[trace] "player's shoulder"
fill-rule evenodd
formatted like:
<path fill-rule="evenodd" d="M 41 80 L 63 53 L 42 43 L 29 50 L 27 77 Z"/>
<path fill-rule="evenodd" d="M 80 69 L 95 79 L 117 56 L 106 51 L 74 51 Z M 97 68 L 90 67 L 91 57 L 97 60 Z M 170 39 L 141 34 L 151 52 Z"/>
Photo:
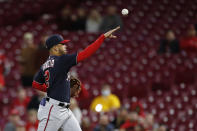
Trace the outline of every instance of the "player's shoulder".
<path fill-rule="evenodd" d="M 44 72 L 43 64 L 38 71 L 39 74 L 43 74 Z"/>
<path fill-rule="evenodd" d="M 59 57 L 67 57 L 77 55 L 77 53 L 73 53 L 71 54 L 64 54 Z"/>
<path fill-rule="evenodd" d="M 68 59 L 73 58 L 77 56 L 77 53 L 72 53 L 74 54 L 64 54 L 58 57 L 61 59 Z"/>

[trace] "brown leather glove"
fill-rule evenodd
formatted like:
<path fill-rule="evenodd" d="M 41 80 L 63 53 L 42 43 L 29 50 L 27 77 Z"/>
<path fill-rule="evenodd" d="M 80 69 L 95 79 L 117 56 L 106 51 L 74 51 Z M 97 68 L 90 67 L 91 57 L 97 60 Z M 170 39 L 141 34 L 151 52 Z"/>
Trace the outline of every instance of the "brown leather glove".
<path fill-rule="evenodd" d="M 71 97 L 78 97 L 79 94 L 81 90 L 81 84 L 80 80 L 72 76 L 70 76 L 70 91 Z"/>

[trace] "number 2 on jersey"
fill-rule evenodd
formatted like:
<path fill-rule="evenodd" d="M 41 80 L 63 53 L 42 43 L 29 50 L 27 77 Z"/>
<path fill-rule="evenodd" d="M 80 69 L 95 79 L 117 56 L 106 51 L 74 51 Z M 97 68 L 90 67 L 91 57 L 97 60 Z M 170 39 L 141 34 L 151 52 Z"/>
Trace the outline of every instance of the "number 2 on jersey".
<path fill-rule="evenodd" d="M 49 82 L 50 74 L 48 70 L 46 70 L 44 75 L 45 79 L 45 82 L 48 89 L 49 87 Z"/>

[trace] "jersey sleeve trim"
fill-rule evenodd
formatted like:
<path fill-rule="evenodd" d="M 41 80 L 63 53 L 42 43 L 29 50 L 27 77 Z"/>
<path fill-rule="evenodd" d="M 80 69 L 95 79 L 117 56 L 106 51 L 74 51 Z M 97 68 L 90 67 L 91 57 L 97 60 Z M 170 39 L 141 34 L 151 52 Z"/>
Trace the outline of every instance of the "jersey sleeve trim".
<path fill-rule="evenodd" d="M 34 80 L 32 83 L 32 87 L 38 90 L 45 92 L 47 92 L 47 88 L 46 84 L 41 84 L 38 82 Z"/>

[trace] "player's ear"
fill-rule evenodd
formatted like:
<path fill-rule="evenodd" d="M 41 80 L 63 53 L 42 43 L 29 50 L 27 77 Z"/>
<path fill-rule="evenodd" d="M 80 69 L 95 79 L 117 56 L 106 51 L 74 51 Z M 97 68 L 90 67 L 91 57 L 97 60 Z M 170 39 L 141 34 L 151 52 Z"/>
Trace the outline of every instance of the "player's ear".
<path fill-rule="evenodd" d="M 59 50 L 58 46 L 56 45 L 53 47 L 54 51 L 58 52 Z"/>

